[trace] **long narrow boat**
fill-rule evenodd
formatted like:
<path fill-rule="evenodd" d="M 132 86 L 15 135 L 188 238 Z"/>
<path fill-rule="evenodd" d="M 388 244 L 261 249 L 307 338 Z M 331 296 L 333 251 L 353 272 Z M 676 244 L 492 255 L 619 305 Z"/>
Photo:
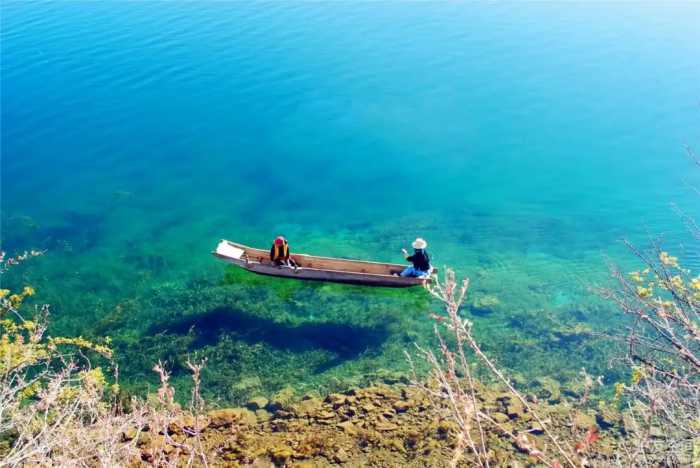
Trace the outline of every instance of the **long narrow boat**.
<path fill-rule="evenodd" d="M 324 257 L 301 254 L 292 254 L 292 258 L 297 262 L 297 268 L 275 265 L 269 258 L 269 251 L 250 247 L 226 240 L 221 240 L 213 254 L 217 257 L 254 273 L 265 275 L 310 280 L 357 284 L 372 286 L 401 287 L 407 287 L 425 284 L 430 278 L 402 277 L 398 275 L 406 265 Z M 432 273 L 438 271 L 434 269 Z"/>

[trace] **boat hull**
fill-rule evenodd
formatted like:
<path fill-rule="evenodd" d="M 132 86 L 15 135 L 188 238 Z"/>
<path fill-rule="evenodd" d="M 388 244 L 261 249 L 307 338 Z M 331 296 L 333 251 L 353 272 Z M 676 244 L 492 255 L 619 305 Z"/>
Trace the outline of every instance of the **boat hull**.
<path fill-rule="evenodd" d="M 312 281 L 320 281 L 371 286 L 394 287 L 399 288 L 424 285 L 430 278 L 403 277 L 398 275 L 405 265 L 319 257 L 300 254 L 291 256 L 301 267 L 295 268 L 284 265 L 277 265 L 269 261 L 267 252 L 261 249 L 256 249 L 228 241 L 222 240 L 213 255 L 223 260 L 256 274 Z"/>

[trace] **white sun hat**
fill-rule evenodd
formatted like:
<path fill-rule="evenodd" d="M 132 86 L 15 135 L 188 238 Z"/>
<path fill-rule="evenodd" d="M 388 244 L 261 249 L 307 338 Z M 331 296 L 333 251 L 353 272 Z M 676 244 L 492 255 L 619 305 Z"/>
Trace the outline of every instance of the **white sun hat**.
<path fill-rule="evenodd" d="M 427 242 L 423 239 L 419 237 L 412 243 L 412 247 L 415 249 L 425 249 L 427 246 Z"/>

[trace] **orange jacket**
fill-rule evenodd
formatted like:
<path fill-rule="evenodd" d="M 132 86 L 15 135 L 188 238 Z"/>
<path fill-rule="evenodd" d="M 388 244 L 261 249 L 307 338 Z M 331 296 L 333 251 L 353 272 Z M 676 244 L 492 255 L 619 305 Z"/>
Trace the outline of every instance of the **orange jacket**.
<path fill-rule="evenodd" d="M 274 262 L 275 261 L 285 261 L 289 259 L 289 249 L 288 244 L 285 239 L 281 245 L 277 245 L 273 243 L 272 247 L 270 251 L 270 260 Z"/>

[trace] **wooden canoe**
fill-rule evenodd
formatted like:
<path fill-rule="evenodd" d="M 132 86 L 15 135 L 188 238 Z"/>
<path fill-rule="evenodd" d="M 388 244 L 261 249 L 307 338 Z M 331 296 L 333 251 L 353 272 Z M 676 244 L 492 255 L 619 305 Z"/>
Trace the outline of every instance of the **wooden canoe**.
<path fill-rule="evenodd" d="M 425 284 L 430 278 L 401 277 L 397 276 L 407 265 L 314 256 L 302 254 L 290 255 L 297 262 L 298 268 L 275 265 L 269 258 L 269 250 L 253 248 L 226 240 L 221 240 L 213 254 L 217 257 L 254 273 L 265 275 L 310 280 L 366 285 L 370 286 L 407 287 Z M 434 269 L 432 273 L 438 271 Z"/>

